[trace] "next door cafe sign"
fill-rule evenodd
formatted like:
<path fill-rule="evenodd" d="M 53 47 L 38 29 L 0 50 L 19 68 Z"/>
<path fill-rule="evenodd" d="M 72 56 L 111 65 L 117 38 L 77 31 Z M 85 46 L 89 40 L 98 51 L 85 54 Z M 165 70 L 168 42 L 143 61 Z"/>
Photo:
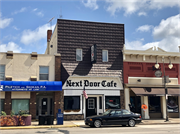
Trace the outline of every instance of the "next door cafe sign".
<path fill-rule="evenodd" d="M 121 81 L 116 78 L 108 79 L 104 79 L 106 78 L 101 79 L 94 77 L 96 78 L 92 78 L 86 79 L 88 78 L 81 80 L 83 79 L 75 78 L 77 79 L 72 78 L 68 79 L 63 86 L 63 89 L 83 89 L 85 86 L 85 89 L 122 89 L 121 82 Z"/>

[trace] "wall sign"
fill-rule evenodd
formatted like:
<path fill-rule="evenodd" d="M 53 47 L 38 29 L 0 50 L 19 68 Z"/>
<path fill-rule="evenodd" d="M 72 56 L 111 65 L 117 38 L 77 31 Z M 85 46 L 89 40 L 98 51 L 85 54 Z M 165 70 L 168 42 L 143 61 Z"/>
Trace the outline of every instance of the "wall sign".
<path fill-rule="evenodd" d="M 0 81 L 0 91 L 62 91 L 62 82 L 55 82 L 51 81 L 41 82 L 37 81 L 39 82 L 23 81 Z"/>
<path fill-rule="evenodd" d="M 157 77 L 161 77 L 162 76 L 162 72 L 159 70 L 158 69 L 155 73 L 156 78 Z"/>
<path fill-rule="evenodd" d="M 91 45 L 91 61 L 92 63 L 96 63 L 97 56 L 97 52 L 96 45 L 95 43 L 92 47 Z"/>
<path fill-rule="evenodd" d="M 101 87 L 99 86 L 106 87 L 116 87 L 117 85 L 117 83 L 113 81 L 109 81 L 111 82 L 104 80 L 101 82 L 91 82 L 88 80 L 84 80 L 84 83 L 82 80 L 78 82 L 74 82 L 71 80 L 67 80 L 66 85 L 66 87 L 83 87 L 81 86 L 88 87 Z"/>

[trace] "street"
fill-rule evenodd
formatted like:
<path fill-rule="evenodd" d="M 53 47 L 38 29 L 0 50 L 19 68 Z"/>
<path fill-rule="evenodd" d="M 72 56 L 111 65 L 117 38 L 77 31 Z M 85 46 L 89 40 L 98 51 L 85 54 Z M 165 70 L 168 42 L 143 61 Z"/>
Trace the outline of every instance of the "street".
<path fill-rule="evenodd" d="M 145 134 L 143 133 L 150 134 L 164 134 L 168 133 L 173 134 L 179 134 L 180 132 L 180 124 L 167 124 L 165 125 L 136 125 L 135 127 L 131 127 L 113 126 L 103 126 L 100 128 L 91 128 L 87 126 L 82 127 L 64 128 L 58 128 L 40 129 L 23 129 L 5 130 L 0 130 L 0 133 L 3 134 L 41 134 L 102 134 L 100 133 L 105 134 Z"/>

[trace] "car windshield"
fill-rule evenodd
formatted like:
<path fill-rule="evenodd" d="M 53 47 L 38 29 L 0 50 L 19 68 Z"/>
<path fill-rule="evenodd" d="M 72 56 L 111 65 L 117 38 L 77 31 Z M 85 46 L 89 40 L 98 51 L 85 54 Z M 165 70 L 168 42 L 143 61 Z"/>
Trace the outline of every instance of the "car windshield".
<path fill-rule="evenodd" d="M 110 110 L 107 111 L 102 114 L 103 115 L 107 115 L 112 111 Z"/>

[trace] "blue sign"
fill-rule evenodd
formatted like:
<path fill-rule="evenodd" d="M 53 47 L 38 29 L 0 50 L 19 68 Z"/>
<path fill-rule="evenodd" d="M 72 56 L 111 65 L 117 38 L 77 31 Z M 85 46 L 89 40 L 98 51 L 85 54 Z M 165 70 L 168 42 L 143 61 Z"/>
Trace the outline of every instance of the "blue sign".
<path fill-rule="evenodd" d="M 62 91 L 62 82 L 58 81 L 59 82 L 53 81 L 47 81 L 43 82 L 45 81 L 40 82 L 38 81 L 39 82 L 35 81 L 37 82 L 31 81 L 0 81 L 0 91 Z"/>

